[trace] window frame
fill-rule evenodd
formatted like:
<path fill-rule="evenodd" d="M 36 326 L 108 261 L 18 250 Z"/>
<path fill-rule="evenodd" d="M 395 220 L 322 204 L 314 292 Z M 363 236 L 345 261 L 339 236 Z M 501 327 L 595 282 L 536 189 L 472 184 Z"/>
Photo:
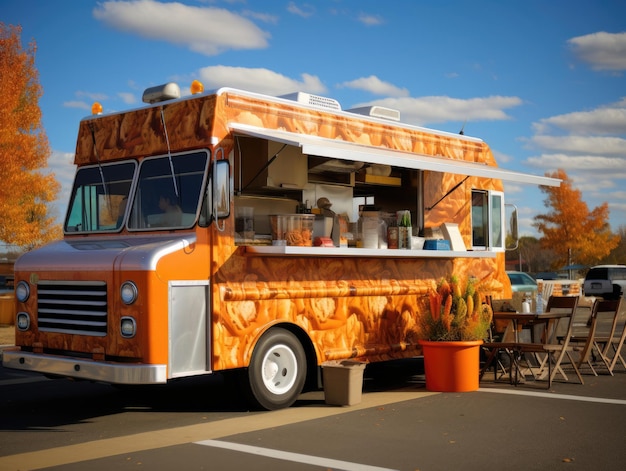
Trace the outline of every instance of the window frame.
<path fill-rule="evenodd" d="M 472 189 L 470 201 L 471 209 L 471 241 L 473 250 L 484 250 L 500 252 L 505 252 L 505 247 L 506 236 L 505 227 L 505 208 L 504 193 L 501 191 L 477 189 Z M 480 234 L 482 234 L 485 242 L 477 241 L 476 228 L 480 228 Z M 475 196 L 481 195 L 482 205 L 475 205 Z"/>

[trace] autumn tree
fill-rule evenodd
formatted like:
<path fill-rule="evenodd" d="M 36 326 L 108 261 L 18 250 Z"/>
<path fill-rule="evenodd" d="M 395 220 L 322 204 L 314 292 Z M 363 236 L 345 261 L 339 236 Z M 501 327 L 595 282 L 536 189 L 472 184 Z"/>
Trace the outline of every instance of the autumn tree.
<path fill-rule="evenodd" d="M 22 49 L 20 38 L 22 27 L 0 24 L 0 81 L 2 88 L 0 95 L 0 174 L 2 183 L 0 187 L 0 241 L 30 249 L 60 236 L 60 229 L 48 213 L 48 203 L 54 200 L 59 190 L 59 185 L 53 174 L 44 175 L 42 171 L 47 165 L 47 161 L 51 153 L 47 137 L 43 129 L 38 101 L 42 94 L 37 71 L 34 65 L 36 46 L 33 41 L 26 50 Z"/>
<path fill-rule="evenodd" d="M 590 212 L 587 205 L 582 199 L 582 191 L 573 188 L 572 183 L 562 168 L 547 176 L 563 180 L 560 187 L 540 187 L 542 192 L 548 195 L 543 204 L 552 210 L 548 213 L 536 216 L 533 224 L 542 235 L 541 241 L 542 247 L 551 249 L 556 255 L 556 259 L 553 265 L 553 269 L 557 269 L 572 262 L 585 265 L 593 265 L 606 256 L 619 244 L 619 236 L 612 233 L 608 222 L 609 210 L 607 201 Z"/>
<path fill-rule="evenodd" d="M 626 259 L 626 226 L 618 226 L 617 234 L 620 240 L 618 244 L 607 256 L 600 260 L 600 264 L 623 264 Z"/>

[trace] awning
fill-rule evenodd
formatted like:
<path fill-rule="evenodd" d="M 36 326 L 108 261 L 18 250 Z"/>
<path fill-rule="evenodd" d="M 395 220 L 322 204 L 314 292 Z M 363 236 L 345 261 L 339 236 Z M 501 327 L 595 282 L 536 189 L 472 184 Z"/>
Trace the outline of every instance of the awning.
<path fill-rule="evenodd" d="M 229 128 L 236 133 L 244 135 L 273 141 L 302 148 L 302 153 L 306 155 L 312 155 L 344 160 L 357 161 L 372 164 L 388 165 L 398 167 L 497 179 L 513 182 L 556 187 L 560 186 L 561 180 L 557 179 L 512 171 L 478 163 L 447 159 L 377 147 L 371 147 L 339 140 L 335 140 L 283 131 L 257 127 L 239 123 L 230 123 Z"/>

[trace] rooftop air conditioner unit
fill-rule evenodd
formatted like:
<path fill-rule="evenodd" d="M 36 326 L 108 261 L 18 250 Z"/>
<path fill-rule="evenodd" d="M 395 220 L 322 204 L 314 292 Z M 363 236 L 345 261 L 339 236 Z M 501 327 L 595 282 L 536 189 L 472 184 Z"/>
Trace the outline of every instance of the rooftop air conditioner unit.
<path fill-rule="evenodd" d="M 379 118 L 391 120 L 396 121 L 400 121 L 400 111 L 376 105 L 368 106 L 355 108 L 347 110 L 349 112 Z"/>
<path fill-rule="evenodd" d="M 282 98 L 298 102 L 298 103 L 310 105 L 315 107 L 328 109 L 337 111 L 341 111 L 341 107 L 338 101 L 334 99 L 311 94 L 303 92 L 296 92 L 294 93 L 288 94 L 280 96 L 279 98 Z"/>

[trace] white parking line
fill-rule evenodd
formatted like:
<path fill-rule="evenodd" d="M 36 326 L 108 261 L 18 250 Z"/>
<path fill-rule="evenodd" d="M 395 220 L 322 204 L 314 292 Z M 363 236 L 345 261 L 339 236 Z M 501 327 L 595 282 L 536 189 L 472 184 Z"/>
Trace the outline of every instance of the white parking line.
<path fill-rule="evenodd" d="M 289 461 L 334 469 L 348 471 L 396 471 L 389 468 L 385 468 L 350 462 L 339 460 L 325 458 L 317 456 L 288 452 L 272 449 L 258 447 L 229 442 L 214 440 L 204 440 L 194 443 L 200 445 L 226 449 L 238 452 L 257 455 L 285 461 Z"/>
<path fill-rule="evenodd" d="M 491 388 L 480 388 L 479 391 L 484 392 L 502 394 L 516 395 L 549 398 L 554 399 L 571 400 L 585 402 L 603 403 L 610 404 L 626 405 L 626 400 L 593 397 L 589 397 L 572 395 L 555 394 L 551 393 L 543 392 L 523 391 L 518 389 L 514 390 Z"/>

